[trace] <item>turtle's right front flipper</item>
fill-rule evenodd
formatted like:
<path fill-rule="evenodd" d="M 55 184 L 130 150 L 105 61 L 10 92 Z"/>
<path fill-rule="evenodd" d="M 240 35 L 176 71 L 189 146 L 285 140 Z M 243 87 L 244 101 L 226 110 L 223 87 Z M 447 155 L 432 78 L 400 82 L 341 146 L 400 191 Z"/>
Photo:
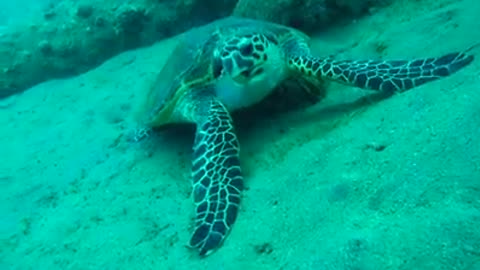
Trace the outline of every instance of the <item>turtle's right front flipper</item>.
<path fill-rule="evenodd" d="M 365 89 L 376 90 L 388 92 L 402 92 L 421 85 L 450 75 L 471 63 L 475 57 L 466 51 L 447 54 L 440 57 L 412 60 L 366 60 L 362 61 L 350 60 L 344 60 L 322 59 L 309 56 L 294 56 L 289 59 L 289 64 L 290 68 L 309 76 L 321 79 L 328 79 Z"/>
<path fill-rule="evenodd" d="M 194 146 L 194 152 L 192 173 L 193 181 L 193 196 L 196 207 L 195 231 L 190 241 L 190 246 L 199 250 L 200 255 L 207 255 L 220 246 L 231 228 L 237 216 L 240 202 L 241 191 L 243 190 L 243 180 L 239 158 L 239 145 L 230 114 L 219 100 L 209 92 L 199 90 L 192 99 L 194 117 L 197 127 Z"/>

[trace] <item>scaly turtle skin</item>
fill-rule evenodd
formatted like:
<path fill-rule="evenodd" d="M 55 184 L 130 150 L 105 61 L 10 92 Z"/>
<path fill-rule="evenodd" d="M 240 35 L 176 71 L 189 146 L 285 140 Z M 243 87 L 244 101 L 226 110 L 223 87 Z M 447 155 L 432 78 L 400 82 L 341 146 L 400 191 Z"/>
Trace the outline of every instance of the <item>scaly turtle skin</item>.
<path fill-rule="evenodd" d="M 173 123 L 194 123 L 196 127 L 193 155 L 192 179 L 193 183 L 193 197 L 196 207 L 196 218 L 195 229 L 189 245 L 199 250 L 200 255 L 206 255 L 220 246 L 234 223 L 238 213 L 242 191 L 244 187 L 239 157 L 239 145 L 230 112 L 258 103 L 279 86 L 289 82 L 305 83 L 304 90 L 315 93 L 314 86 L 326 79 L 361 88 L 378 91 L 401 92 L 449 75 L 468 65 L 475 58 L 465 52 L 450 53 L 439 57 L 414 60 L 336 60 L 316 57 L 311 54 L 308 45 L 309 38 L 297 30 L 280 25 L 256 20 L 229 17 L 190 31 L 179 37 L 175 48 L 146 97 L 139 123 L 147 129 Z"/>

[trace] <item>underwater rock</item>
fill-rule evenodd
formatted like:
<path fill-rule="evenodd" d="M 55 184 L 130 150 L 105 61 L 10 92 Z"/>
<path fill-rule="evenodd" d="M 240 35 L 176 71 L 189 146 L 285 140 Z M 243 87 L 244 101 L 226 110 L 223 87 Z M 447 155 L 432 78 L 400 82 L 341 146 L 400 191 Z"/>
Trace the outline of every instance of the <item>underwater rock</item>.
<path fill-rule="evenodd" d="M 85 4 L 83 4 L 78 6 L 76 13 L 77 16 L 82 18 L 86 18 L 90 17 L 93 13 L 94 9 L 93 6 Z"/>
<path fill-rule="evenodd" d="M 264 19 L 297 28 L 307 32 L 317 31 L 325 28 L 337 22 L 355 18 L 371 12 L 374 8 L 389 5 L 395 0 L 371 0 L 367 1 L 351 0 L 285 0 L 269 1 L 247 0 L 239 0 L 233 14 L 237 16 L 248 17 L 258 19 Z"/>
<path fill-rule="evenodd" d="M 238 0 L 211 1 L 207 0 L 184 0 L 180 1 L 164 0 L 137 0 L 125 1 L 107 0 L 103 1 L 85 0 L 62 0 L 49 7 L 33 21 L 5 29 L 0 35 L 0 99 L 23 91 L 46 80 L 62 78 L 79 74 L 87 71 L 97 66 L 113 56 L 127 50 L 151 45 L 155 42 L 182 32 L 194 26 L 203 24 L 230 14 Z"/>

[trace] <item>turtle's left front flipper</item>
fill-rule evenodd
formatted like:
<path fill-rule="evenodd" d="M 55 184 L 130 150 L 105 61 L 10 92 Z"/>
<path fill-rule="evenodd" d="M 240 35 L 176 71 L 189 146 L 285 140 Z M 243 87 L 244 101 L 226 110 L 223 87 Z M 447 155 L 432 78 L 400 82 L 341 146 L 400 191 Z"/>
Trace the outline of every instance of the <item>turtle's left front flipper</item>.
<path fill-rule="evenodd" d="M 211 91 L 198 90 L 192 97 L 192 117 L 197 126 L 194 146 L 192 175 L 193 179 L 193 198 L 196 205 L 196 212 L 195 229 L 189 245 L 199 250 L 200 255 L 207 255 L 220 246 L 231 228 L 237 216 L 240 202 L 241 191 L 243 190 L 243 180 L 239 158 L 239 145 L 230 114 L 225 107 L 214 95 Z"/>
<path fill-rule="evenodd" d="M 362 61 L 354 60 L 344 60 L 322 59 L 309 56 L 295 56 L 289 59 L 289 66 L 293 69 L 305 74 L 311 76 L 321 79 L 327 79 L 365 89 L 375 90 L 389 92 L 402 92 L 432 81 L 448 76 L 468 65 L 474 60 L 474 56 L 466 52 L 456 52 L 437 57 L 413 60 L 366 60 Z"/>

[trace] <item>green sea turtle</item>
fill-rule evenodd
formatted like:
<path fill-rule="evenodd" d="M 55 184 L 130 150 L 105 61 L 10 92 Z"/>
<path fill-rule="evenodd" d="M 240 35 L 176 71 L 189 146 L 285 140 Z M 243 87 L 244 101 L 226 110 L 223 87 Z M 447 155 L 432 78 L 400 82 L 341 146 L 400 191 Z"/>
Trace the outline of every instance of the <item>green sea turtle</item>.
<path fill-rule="evenodd" d="M 471 63 L 475 58 L 466 51 L 451 53 L 439 57 L 414 60 L 338 60 L 316 57 L 311 54 L 308 43 L 310 38 L 298 30 L 273 23 L 249 19 L 229 17 L 189 31 L 181 35 L 176 41 L 175 48 L 146 96 L 139 119 L 141 126 L 148 129 L 175 123 L 192 123 L 196 125 L 196 132 L 194 141 L 192 170 L 193 198 L 196 208 L 195 228 L 188 246 L 198 250 L 200 255 L 207 255 L 219 247 L 231 229 L 237 217 L 242 191 L 244 187 L 239 157 L 240 148 L 230 113 L 260 102 L 282 84 L 294 82 L 304 83 L 304 91 L 317 92 L 313 87 L 323 80 L 329 80 L 369 90 L 389 92 L 402 92 L 440 78 L 448 76 Z"/>

